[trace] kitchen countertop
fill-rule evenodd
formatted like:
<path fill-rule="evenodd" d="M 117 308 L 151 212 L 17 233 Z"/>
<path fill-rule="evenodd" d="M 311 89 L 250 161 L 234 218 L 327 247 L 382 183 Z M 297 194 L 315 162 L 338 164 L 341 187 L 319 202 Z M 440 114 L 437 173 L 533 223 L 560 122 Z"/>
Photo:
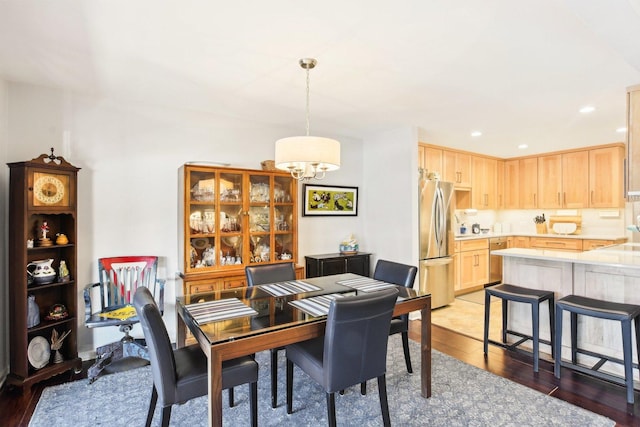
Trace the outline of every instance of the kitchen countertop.
<path fill-rule="evenodd" d="M 615 245 L 584 252 L 572 252 L 542 249 L 517 248 L 504 249 L 492 251 L 492 255 L 497 255 L 508 257 L 524 258 L 585 264 L 609 266 L 627 268 L 640 268 L 640 244 L 634 243 L 626 243 Z"/>
<path fill-rule="evenodd" d="M 609 240 L 627 239 L 627 236 L 623 235 L 614 236 L 610 235 L 576 234 L 570 235 L 564 235 L 552 233 L 539 234 L 537 233 L 515 232 L 503 233 L 494 233 L 490 232 L 485 234 L 474 234 L 470 233 L 462 235 L 455 235 L 455 241 L 478 239 L 497 237 L 523 236 L 528 237 L 558 238 L 579 239 Z"/>

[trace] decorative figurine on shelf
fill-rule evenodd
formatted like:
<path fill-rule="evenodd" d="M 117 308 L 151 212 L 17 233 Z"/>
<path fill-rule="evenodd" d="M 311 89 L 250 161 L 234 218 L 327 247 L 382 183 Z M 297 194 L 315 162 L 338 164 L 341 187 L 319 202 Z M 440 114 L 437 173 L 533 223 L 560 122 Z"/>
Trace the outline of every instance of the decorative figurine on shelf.
<path fill-rule="evenodd" d="M 55 351 L 54 359 L 54 363 L 63 363 L 64 359 L 59 350 L 61 349 L 63 340 L 70 334 L 71 330 L 67 331 L 61 335 L 58 335 L 57 329 L 53 329 L 51 339 L 51 350 Z"/>
<path fill-rule="evenodd" d="M 27 249 L 35 248 L 34 247 L 34 240 L 32 239 L 27 239 L 27 243 L 26 245 Z"/>
<path fill-rule="evenodd" d="M 66 282 L 70 280 L 70 273 L 66 264 L 66 260 L 61 260 L 60 263 L 59 268 L 58 281 L 61 282 Z"/>
<path fill-rule="evenodd" d="M 28 311 L 27 316 L 27 328 L 32 328 L 40 323 L 40 319 L 39 308 L 35 300 L 35 295 L 28 295 L 27 306 Z"/>
<path fill-rule="evenodd" d="M 68 239 L 66 235 L 62 233 L 58 233 L 57 232 L 56 237 L 57 235 L 55 243 L 58 245 L 65 245 L 69 243 Z"/>
<path fill-rule="evenodd" d="M 53 243 L 50 238 L 47 237 L 47 233 L 49 232 L 49 227 L 47 221 L 43 221 L 43 223 L 40 228 L 42 235 L 38 242 L 39 242 L 39 246 L 51 246 L 54 244 Z"/>
<path fill-rule="evenodd" d="M 353 234 L 350 234 L 347 238 L 342 241 L 340 245 L 340 253 L 343 254 L 354 254 L 358 252 L 359 247 L 358 243 Z"/>

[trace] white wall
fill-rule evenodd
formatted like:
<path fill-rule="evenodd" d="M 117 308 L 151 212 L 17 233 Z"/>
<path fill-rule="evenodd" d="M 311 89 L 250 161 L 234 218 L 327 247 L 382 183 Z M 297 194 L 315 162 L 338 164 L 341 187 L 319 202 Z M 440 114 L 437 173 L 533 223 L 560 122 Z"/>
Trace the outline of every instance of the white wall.
<path fill-rule="evenodd" d="M 6 218 L 8 217 L 8 168 L 5 167 L 0 174 L 0 289 L 0 325 L 8 325 L 9 314 L 8 299 L 8 292 L 9 284 L 7 278 L 7 264 L 6 255 L 8 247 L 8 226 Z M 7 84 L 4 80 L 0 79 L 0 169 L 7 163 L 8 143 L 8 108 Z M 8 329 L 5 327 L 0 330 L 0 387 L 8 373 L 9 364 L 8 349 Z"/>
<path fill-rule="evenodd" d="M 371 248 L 375 248 L 374 261 L 381 258 L 416 265 L 418 258 L 418 161 L 417 157 L 418 137 L 417 128 L 408 127 L 391 130 L 381 134 L 365 136 L 363 155 L 365 167 L 364 175 L 366 186 L 363 192 L 363 210 L 365 214 L 365 227 L 368 241 Z M 366 251 L 368 247 L 360 247 Z"/>
<path fill-rule="evenodd" d="M 192 111 L 181 111 L 141 105 L 131 105 L 114 100 L 75 95 L 41 87 L 12 83 L 7 85 L 8 123 L 6 157 L 4 163 L 32 159 L 54 147 L 57 153 L 80 169 L 78 187 L 78 288 L 97 280 L 97 258 L 105 256 L 136 254 L 155 254 L 161 257 L 159 275 L 168 279 L 166 300 L 169 305 L 165 317 L 172 337 L 175 329 L 175 313 L 171 304 L 175 299 L 175 273 L 177 269 L 177 173 L 179 166 L 188 161 L 201 160 L 227 162 L 239 167 L 260 169 L 260 161 L 273 158 L 274 140 L 297 133 L 298 129 L 283 129 Z M 372 148 L 383 157 L 362 154 L 365 149 L 361 141 L 337 135 L 324 135 L 338 138 L 342 144 L 342 168 L 316 184 L 356 186 L 360 188 L 359 216 L 355 217 L 299 217 L 299 263 L 304 263 L 304 255 L 336 252 L 340 241 L 352 232 L 360 241 L 361 250 L 394 259 L 414 260 L 410 250 L 405 249 L 414 231 L 407 221 L 411 216 L 407 207 L 415 191 L 406 192 L 410 182 L 405 156 L 416 162 L 417 138 L 409 137 L 407 132 L 400 132 L 400 137 L 372 139 Z M 79 351 L 86 359 L 94 348 L 120 338 L 118 330 L 87 330 L 79 318 Z M 399 143 L 400 151 L 384 149 L 384 141 Z M 7 325 L 0 332 L 1 342 L 7 342 Z M 79 312 L 83 312 L 81 289 L 78 289 Z M 7 190 L 5 169 L 3 191 Z M 385 183 L 386 178 L 398 184 Z M 416 171 L 417 163 L 409 168 Z M 8 316 L 3 306 L 3 317 Z"/>

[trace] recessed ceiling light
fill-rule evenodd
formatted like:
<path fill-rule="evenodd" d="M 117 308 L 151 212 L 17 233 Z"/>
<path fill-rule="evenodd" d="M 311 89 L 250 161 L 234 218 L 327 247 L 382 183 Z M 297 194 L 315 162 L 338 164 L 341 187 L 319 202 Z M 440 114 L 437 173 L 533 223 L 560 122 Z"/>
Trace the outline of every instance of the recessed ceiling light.
<path fill-rule="evenodd" d="M 594 111 L 595 111 L 595 107 L 590 105 L 586 106 L 585 106 L 580 109 L 579 112 L 585 114 L 590 113 Z"/>
<path fill-rule="evenodd" d="M 616 129 L 616 132 L 621 133 L 625 133 L 627 132 L 627 128 L 625 127 L 621 127 Z"/>
<path fill-rule="evenodd" d="M 526 144 L 522 144 L 518 145 L 519 150 L 520 149 L 524 149 L 528 148 L 528 145 Z"/>
<path fill-rule="evenodd" d="M 471 134 L 472 137 L 478 137 L 482 135 L 482 132 L 478 131 L 472 131 Z"/>

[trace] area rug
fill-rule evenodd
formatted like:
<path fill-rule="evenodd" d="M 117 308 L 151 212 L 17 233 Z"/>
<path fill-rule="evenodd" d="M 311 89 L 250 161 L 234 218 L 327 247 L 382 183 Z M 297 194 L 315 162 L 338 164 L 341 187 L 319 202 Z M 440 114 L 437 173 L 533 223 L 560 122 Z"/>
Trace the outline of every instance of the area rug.
<path fill-rule="evenodd" d="M 411 352 L 414 374 L 407 374 L 399 337 L 390 337 L 387 376 L 389 403 L 392 424 L 398 426 L 493 426 L 615 426 L 614 421 L 466 364 L 439 352 L 433 350 L 433 393 L 430 399 L 420 398 L 420 368 L 419 345 L 411 341 Z M 40 398 L 29 425 L 33 427 L 68 425 L 76 427 L 93 426 L 144 426 L 152 384 L 149 366 L 101 377 L 91 385 L 84 380 L 46 388 Z M 285 401 L 285 360 L 281 351 L 279 361 L 279 406 L 273 410 L 270 405 L 269 352 L 261 352 L 256 357 L 260 365 L 259 390 L 259 426 L 321 426 L 327 424 L 325 397 L 324 391 L 297 368 L 294 375 L 294 414 L 287 415 Z M 367 396 L 361 396 L 359 386 L 348 389 L 343 396 L 336 395 L 336 412 L 339 426 L 382 426 L 376 381 L 369 381 Z M 171 422 L 173 426 L 207 426 L 207 402 L 205 398 L 199 398 L 173 408 Z M 235 388 L 236 407 L 227 407 L 226 391 L 223 397 L 223 423 L 227 426 L 249 425 L 248 385 Z M 159 425 L 160 415 L 157 408 L 153 425 Z"/>

